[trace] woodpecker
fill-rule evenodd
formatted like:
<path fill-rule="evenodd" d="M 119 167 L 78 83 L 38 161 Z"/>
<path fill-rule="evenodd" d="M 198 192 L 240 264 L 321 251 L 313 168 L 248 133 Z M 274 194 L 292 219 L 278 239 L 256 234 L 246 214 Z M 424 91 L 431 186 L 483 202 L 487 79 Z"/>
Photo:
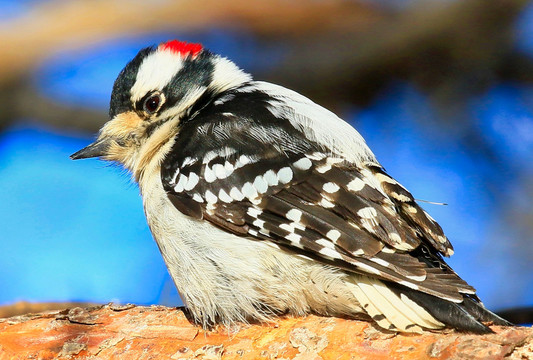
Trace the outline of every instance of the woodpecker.
<path fill-rule="evenodd" d="M 313 313 L 329 316 L 372 319 L 383 329 L 402 332 L 420 332 L 425 329 L 451 328 L 478 333 L 491 332 L 485 322 L 506 326 L 510 324 L 485 308 L 473 288 L 453 271 L 442 258 L 452 255 L 453 248 L 437 222 L 419 206 L 409 191 L 388 175 L 358 132 L 339 117 L 300 94 L 277 85 L 255 80 L 231 61 L 196 44 L 174 40 L 143 49 L 125 66 L 114 83 L 110 103 L 109 120 L 100 131 L 96 141 L 72 155 L 72 159 L 97 157 L 120 164 L 128 170 L 139 185 L 148 224 L 183 301 L 195 321 L 207 328 L 218 323 L 230 326 L 243 322 L 267 322 L 284 313 L 297 316 Z"/>

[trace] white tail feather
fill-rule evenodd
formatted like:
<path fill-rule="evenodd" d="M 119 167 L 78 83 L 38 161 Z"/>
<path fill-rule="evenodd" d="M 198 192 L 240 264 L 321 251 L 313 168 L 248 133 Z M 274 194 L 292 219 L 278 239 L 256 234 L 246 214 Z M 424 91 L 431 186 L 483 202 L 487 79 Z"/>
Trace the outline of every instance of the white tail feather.
<path fill-rule="evenodd" d="M 405 332 L 421 332 L 422 328 L 433 329 L 439 329 L 445 325 L 436 319 L 420 306 L 403 294 L 399 296 L 388 288 L 384 283 L 377 279 L 361 275 L 355 275 L 349 278 L 354 282 L 348 284 L 354 295 L 368 313 L 377 323 L 381 327 L 391 330 L 397 330 Z"/>
<path fill-rule="evenodd" d="M 360 287 L 356 283 L 346 282 L 347 287 L 350 289 L 362 307 L 373 320 L 381 327 L 385 329 L 389 329 L 393 326 L 389 320 L 385 317 L 381 316 L 382 312 L 374 306 L 368 297 Z"/>

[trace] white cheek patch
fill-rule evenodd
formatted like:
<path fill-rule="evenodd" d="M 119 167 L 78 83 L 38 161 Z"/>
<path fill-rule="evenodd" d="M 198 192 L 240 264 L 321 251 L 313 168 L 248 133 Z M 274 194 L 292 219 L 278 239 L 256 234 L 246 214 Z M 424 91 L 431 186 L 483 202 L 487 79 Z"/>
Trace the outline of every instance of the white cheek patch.
<path fill-rule="evenodd" d="M 183 66 L 183 60 L 179 54 L 176 54 L 170 51 L 157 51 L 145 58 L 141 65 L 137 74 L 136 82 L 131 89 L 131 98 L 132 102 L 135 102 L 142 98 L 147 92 L 155 90 L 161 91 L 171 80 Z"/>

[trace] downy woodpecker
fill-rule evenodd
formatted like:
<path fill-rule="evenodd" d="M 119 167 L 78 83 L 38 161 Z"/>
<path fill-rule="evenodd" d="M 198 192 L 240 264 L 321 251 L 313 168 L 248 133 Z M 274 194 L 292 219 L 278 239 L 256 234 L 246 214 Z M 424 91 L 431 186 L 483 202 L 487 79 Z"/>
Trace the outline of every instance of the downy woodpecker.
<path fill-rule="evenodd" d="M 480 333 L 491 331 L 483 322 L 505 325 L 510 324 L 483 307 L 473 288 L 459 277 L 442 259 L 453 253 L 452 246 L 437 223 L 419 206 L 409 191 L 387 174 L 358 132 L 334 114 L 298 93 L 270 83 L 254 80 L 230 61 L 205 49 L 200 45 L 175 40 L 144 49 L 122 70 L 114 84 L 110 104 L 110 120 L 103 126 L 95 142 L 72 155 L 72 159 L 97 157 L 120 164 L 130 171 L 140 188 L 148 224 L 182 298 L 195 320 L 205 326 L 252 321 L 268 321 L 280 314 L 304 315 L 310 312 L 329 316 L 370 317 L 383 329 L 410 332 L 448 327 Z"/>

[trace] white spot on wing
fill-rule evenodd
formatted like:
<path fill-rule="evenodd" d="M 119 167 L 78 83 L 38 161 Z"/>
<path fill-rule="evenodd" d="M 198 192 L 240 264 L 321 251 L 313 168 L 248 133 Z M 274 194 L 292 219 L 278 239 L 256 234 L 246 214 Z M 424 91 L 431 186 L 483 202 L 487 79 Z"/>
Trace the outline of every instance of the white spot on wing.
<path fill-rule="evenodd" d="M 261 213 L 262 215 L 262 210 L 255 208 L 251 207 L 247 209 L 247 214 L 255 218 L 257 218 Z"/>
<path fill-rule="evenodd" d="M 293 173 L 291 168 L 289 167 L 284 167 L 279 170 L 277 176 L 279 180 L 280 183 L 285 184 L 289 183 L 292 179 L 293 177 Z"/>
<path fill-rule="evenodd" d="M 370 260 L 377 264 L 381 265 L 385 267 L 389 267 L 390 265 L 390 263 L 382 259 L 378 258 L 371 258 Z"/>
<path fill-rule="evenodd" d="M 341 258 L 338 252 L 330 248 L 326 247 L 325 247 L 319 251 L 319 253 L 327 257 L 334 259 L 339 259 Z"/>
<path fill-rule="evenodd" d="M 312 167 L 312 162 L 308 158 L 304 157 L 293 163 L 293 166 L 298 169 L 303 170 L 307 170 Z"/>
<path fill-rule="evenodd" d="M 416 208 L 410 205 L 408 205 L 403 208 L 407 209 L 408 212 L 412 213 L 416 213 L 419 211 Z"/>
<path fill-rule="evenodd" d="M 299 244 L 301 240 L 301 236 L 297 234 L 293 233 L 289 233 L 289 234 L 285 236 L 286 239 L 292 242 L 297 243 Z"/>
<path fill-rule="evenodd" d="M 332 245 L 331 241 L 327 240 L 322 238 L 323 239 L 319 239 L 315 241 L 318 244 L 324 247 L 329 247 L 330 249 Z"/>
<path fill-rule="evenodd" d="M 371 207 L 367 207 L 360 209 L 357 213 L 358 216 L 365 219 L 374 219 L 377 215 L 377 213 L 375 209 Z"/>
<path fill-rule="evenodd" d="M 328 193 L 334 193 L 338 191 L 340 189 L 338 185 L 332 182 L 328 182 L 323 185 L 322 189 Z"/>
<path fill-rule="evenodd" d="M 411 198 L 402 194 L 399 194 L 391 190 L 390 195 L 391 196 L 396 199 L 403 202 L 408 202 L 412 200 Z"/>
<path fill-rule="evenodd" d="M 244 195 L 236 188 L 238 187 L 233 187 L 230 191 L 229 195 L 234 199 L 238 201 L 240 201 L 244 199 Z"/>
<path fill-rule="evenodd" d="M 323 197 L 319 203 L 322 207 L 327 208 L 331 208 L 335 207 L 335 204 L 334 204 L 327 199 Z"/>
<path fill-rule="evenodd" d="M 364 263 L 357 263 L 357 265 L 356 266 L 365 271 L 372 274 L 379 275 L 382 273 L 378 270 Z"/>
<path fill-rule="evenodd" d="M 330 170 L 331 168 L 331 164 L 326 163 L 326 164 L 320 166 L 316 168 L 317 172 L 321 173 L 322 174 Z"/>
<path fill-rule="evenodd" d="M 356 192 L 362 190 L 365 185 L 365 183 L 362 179 L 358 178 L 353 179 L 355 180 L 350 181 L 347 185 L 348 190 Z"/>
<path fill-rule="evenodd" d="M 187 182 L 184 186 L 184 188 L 186 191 L 190 191 L 191 190 L 198 184 L 199 180 L 199 178 L 197 174 L 192 172 L 189 175 L 188 181 Z"/>
<path fill-rule="evenodd" d="M 237 160 L 236 165 L 235 163 L 235 168 L 240 168 L 252 162 L 251 158 L 245 155 L 241 155 Z"/>
<path fill-rule="evenodd" d="M 257 175 L 255 179 L 253 184 L 256 189 L 258 193 L 262 194 L 266 192 L 268 188 L 268 184 L 265 180 L 261 175 Z"/>
<path fill-rule="evenodd" d="M 394 253 L 397 252 L 393 249 L 388 247 L 384 247 L 381 251 L 385 253 Z"/>
<path fill-rule="evenodd" d="M 246 182 L 243 186 L 241 190 L 242 194 L 249 199 L 253 199 L 257 197 L 259 195 L 258 194 L 255 188 L 250 182 Z"/>
<path fill-rule="evenodd" d="M 205 194 L 205 198 L 207 202 L 212 204 L 216 203 L 218 199 L 216 195 L 214 194 L 209 190 L 207 190 Z"/>
<path fill-rule="evenodd" d="M 275 186 L 279 184 L 278 178 L 276 174 L 273 170 L 268 170 L 263 176 L 264 178 L 267 182 L 269 186 Z"/>
<path fill-rule="evenodd" d="M 216 180 L 216 176 L 214 172 L 209 166 L 205 166 L 204 171 L 204 179 L 209 183 L 210 183 Z"/>
<path fill-rule="evenodd" d="M 389 237 L 393 242 L 398 243 L 402 241 L 400 235 L 397 233 L 389 233 Z"/>
<path fill-rule="evenodd" d="M 286 215 L 286 218 L 295 222 L 299 222 L 301 218 L 302 214 L 302 213 L 300 210 L 296 209 L 292 209 L 288 211 Z"/>
<path fill-rule="evenodd" d="M 227 203 L 231 203 L 233 201 L 232 197 L 229 196 L 224 189 L 220 189 L 219 192 L 219 199 Z"/>
<path fill-rule="evenodd" d="M 175 184 L 177 176 L 180 174 L 180 168 L 177 168 L 170 183 L 171 184 Z"/>
<path fill-rule="evenodd" d="M 194 159 L 191 157 L 187 157 L 183 160 L 182 165 L 182 167 L 184 167 L 194 164 L 196 161 L 196 159 Z"/>
<path fill-rule="evenodd" d="M 325 236 L 334 242 L 335 242 L 339 239 L 341 235 L 339 231 L 334 229 L 330 230 Z"/>
<path fill-rule="evenodd" d="M 182 174 L 181 173 L 177 184 L 175 185 L 174 190 L 175 191 L 179 193 L 183 191 L 184 189 L 184 187 L 187 181 L 187 177 Z"/>
<path fill-rule="evenodd" d="M 234 169 L 233 165 L 230 162 L 226 161 L 225 160 L 224 167 L 227 173 L 227 176 L 231 175 L 233 173 Z"/>
<path fill-rule="evenodd" d="M 223 165 L 221 164 L 214 164 L 212 167 L 213 170 L 215 174 L 218 179 L 223 179 L 227 177 L 228 175 Z"/>
<path fill-rule="evenodd" d="M 255 220 L 254 220 L 252 224 L 255 226 L 259 228 L 263 228 L 265 223 L 265 221 L 263 220 L 257 219 Z"/>
<path fill-rule="evenodd" d="M 202 203 L 204 202 L 203 198 L 199 195 L 201 194 L 195 193 L 192 198 L 197 202 Z"/>

